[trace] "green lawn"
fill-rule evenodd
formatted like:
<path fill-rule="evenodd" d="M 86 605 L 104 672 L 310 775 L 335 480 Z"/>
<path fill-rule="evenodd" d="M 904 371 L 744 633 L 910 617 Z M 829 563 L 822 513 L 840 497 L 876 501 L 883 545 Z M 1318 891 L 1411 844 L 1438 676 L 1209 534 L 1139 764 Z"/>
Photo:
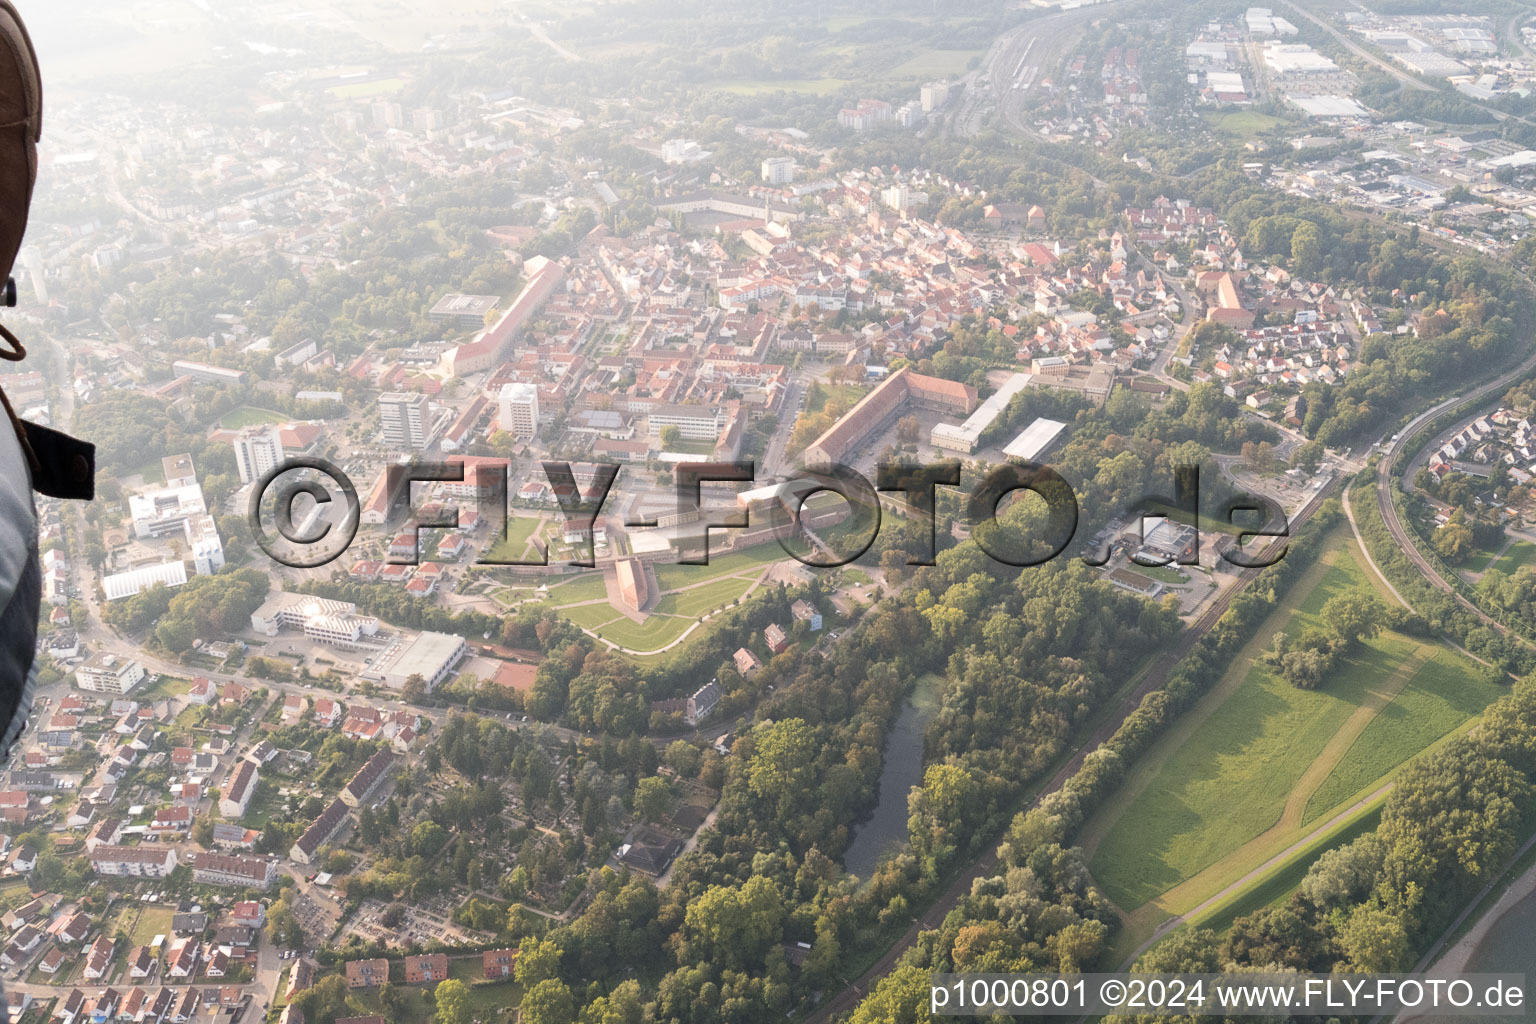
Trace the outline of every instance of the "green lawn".
<path fill-rule="evenodd" d="M 164 697 L 180 695 L 188 692 L 191 687 L 191 680 L 186 678 L 162 675 L 156 683 L 140 692 L 140 697 Z M 219 664 L 211 659 L 207 659 L 211 664 Z"/>
<path fill-rule="evenodd" d="M 607 598 L 607 588 L 600 572 L 590 572 L 571 577 L 570 581 L 549 587 L 551 605 L 559 606 Z"/>
<path fill-rule="evenodd" d="M 495 982 L 483 982 L 470 985 L 468 1000 L 476 1018 L 490 1022 L 495 1020 L 498 1014 L 510 1020 L 521 1000 L 521 991 L 516 982 L 509 980 Z"/>
<path fill-rule="evenodd" d="M 148 486 L 165 483 L 163 465 L 160 459 L 156 458 L 148 461 L 123 475 L 126 477 L 140 476 L 144 485 Z"/>
<path fill-rule="evenodd" d="M 513 516 L 508 519 L 506 536 L 500 538 L 480 556 L 482 560 L 505 563 L 524 560 L 529 541 L 534 535 L 543 521 L 541 519 L 521 516 Z M 535 556 L 531 552 L 527 554 L 527 560 L 532 560 Z"/>
<path fill-rule="evenodd" d="M 1284 900 L 1296 889 L 1311 867 L 1323 853 L 1343 846 L 1376 827 L 1380 823 L 1382 803 L 1378 804 L 1324 834 L 1274 870 L 1271 874 L 1224 902 L 1212 907 L 1208 912 L 1190 921 L 1193 926 L 1212 929 L 1220 933 L 1227 931 L 1236 919 Z"/>
<path fill-rule="evenodd" d="M 1171 565 L 1165 566 L 1151 566 L 1133 565 L 1130 570 L 1168 585 L 1178 586 L 1189 582 L 1189 577 L 1185 572 L 1175 568 Z"/>
<path fill-rule="evenodd" d="M 893 77 L 915 78 L 923 81 L 961 75 L 965 73 L 972 58 L 984 54 L 983 50 L 930 50 L 916 55 L 904 62 L 890 69 L 889 75 Z"/>
<path fill-rule="evenodd" d="M 663 616 L 653 616 L 638 624 L 626 618 L 622 618 L 598 630 L 599 635 L 619 645 L 640 651 L 651 651 L 661 647 L 681 636 L 696 621 L 690 618 Z"/>
<path fill-rule="evenodd" d="M 1469 661 L 1449 650 L 1442 650 L 1418 672 L 1400 694 L 1372 720 L 1307 804 L 1303 823 L 1312 822 L 1366 788 L 1487 707 L 1505 690 L 1484 678 Z"/>
<path fill-rule="evenodd" d="M 656 575 L 661 591 L 673 590 L 719 577 L 756 570 L 789 557 L 777 543 L 767 543 L 728 553 L 711 553 L 708 565 L 686 565 L 676 564 L 656 566 Z"/>
<path fill-rule="evenodd" d="M 696 617 L 743 596 L 751 584 L 749 580 L 730 577 L 662 597 L 654 610 L 658 613 Z"/>
<path fill-rule="evenodd" d="M 1472 573 L 1481 573 L 1487 570 L 1494 561 L 1497 550 L 1478 549 L 1473 555 L 1469 556 L 1461 566 L 1461 570 Z"/>
<path fill-rule="evenodd" d="M 1527 566 L 1536 566 L 1536 545 L 1526 541 L 1515 541 L 1490 567 L 1507 574 L 1513 574 L 1520 568 Z"/>
<path fill-rule="evenodd" d="M 564 609 L 560 614 L 579 626 L 590 629 L 596 629 L 606 623 L 620 615 L 619 611 L 606 602 L 602 604 L 581 606 Z"/>
<path fill-rule="evenodd" d="M 815 387 L 807 394 L 805 409 L 806 413 L 819 413 L 831 402 L 836 401 L 846 409 L 851 409 L 869 389 L 861 386 L 823 381 L 817 381 Z"/>
<path fill-rule="evenodd" d="M 1269 130 L 1283 123 L 1279 118 L 1253 111 L 1222 113 L 1213 111 L 1205 113 L 1205 118 L 1215 132 L 1234 138 L 1248 138 Z"/>
<path fill-rule="evenodd" d="M 169 936 L 174 912 L 172 908 L 163 906 L 144 906 L 133 930 L 130 935 L 130 944 L 135 945 L 148 945 L 157 934 Z"/>
<path fill-rule="evenodd" d="M 394 986 L 402 1004 L 400 1012 L 392 1017 L 396 1024 L 427 1024 L 432 1020 L 435 1007 L 425 987 L 398 984 Z M 374 1015 L 382 1013 L 382 1004 L 380 998 L 380 988 L 354 990 L 348 993 L 347 1005 L 359 1015 Z"/>
<path fill-rule="evenodd" d="M 1137 908 L 1277 825 L 1294 788 L 1342 726 L 1375 689 L 1386 685 L 1420 644 L 1401 635 L 1388 633 L 1377 637 L 1348 657 L 1316 691 L 1297 690 L 1256 661 L 1249 662 L 1239 685 L 1164 761 L 1149 768 L 1156 773 L 1108 830 L 1094 852 L 1090 868 L 1108 895 L 1125 909 Z M 1370 586 L 1352 550 L 1335 551 L 1335 559 L 1279 628 L 1293 634 L 1308 626 L 1320 626 L 1319 609 L 1334 595 Z"/>
<path fill-rule="evenodd" d="M 226 414 L 220 421 L 221 428 L 237 430 L 261 424 L 286 422 L 289 418 L 283 413 L 273 410 L 251 406 L 241 406 Z"/>

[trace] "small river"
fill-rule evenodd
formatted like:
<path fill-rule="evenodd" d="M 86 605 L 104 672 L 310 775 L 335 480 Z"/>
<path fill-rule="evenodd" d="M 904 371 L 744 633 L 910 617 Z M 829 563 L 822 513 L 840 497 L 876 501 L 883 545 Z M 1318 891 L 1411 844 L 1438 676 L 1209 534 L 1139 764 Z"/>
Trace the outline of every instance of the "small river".
<path fill-rule="evenodd" d="M 923 755 L 925 730 L 939 707 L 939 680 L 930 675 L 919 680 L 912 695 L 899 714 L 886 742 L 882 771 L 878 783 L 878 802 L 871 818 L 859 826 L 843 860 L 847 870 L 862 880 L 868 880 L 881 859 L 904 848 L 907 842 L 908 796 L 911 788 L 921 784 L 924 772 Z"/>

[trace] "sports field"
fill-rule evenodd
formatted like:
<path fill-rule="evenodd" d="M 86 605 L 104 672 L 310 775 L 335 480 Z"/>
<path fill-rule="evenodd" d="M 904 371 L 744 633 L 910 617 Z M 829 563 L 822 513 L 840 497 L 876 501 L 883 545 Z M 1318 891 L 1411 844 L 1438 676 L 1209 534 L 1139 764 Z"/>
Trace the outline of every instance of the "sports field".
<path fill-rule="evenodd" d="M 1330 597 L 1364 590 L 1387 602 L 1345 530 L 1339 530 L 1318 563 L 1306 570 L 1219 682 L 1130 770 L 1127 783 L 1086 825 L 1081 838 L 1097 883 L 1129 916 L 1126 942 L 1146 937 L 1159 920 L 1200 907 L 1318 829 L 1365 811 L 1370 799 L 1407 760 L 1475 718 L 1500 692 L 1467 658 L 1433 641 L 1386 631 L 1357 649 L 1315 692 L 1295 689 L 1258 661 L 1278 631 L 1294 634 L 1322 624 L 1319 613 Z M 1286 878 L 1253 878 L 1277 899 L 1325 846 L 1289 865 Z"/>

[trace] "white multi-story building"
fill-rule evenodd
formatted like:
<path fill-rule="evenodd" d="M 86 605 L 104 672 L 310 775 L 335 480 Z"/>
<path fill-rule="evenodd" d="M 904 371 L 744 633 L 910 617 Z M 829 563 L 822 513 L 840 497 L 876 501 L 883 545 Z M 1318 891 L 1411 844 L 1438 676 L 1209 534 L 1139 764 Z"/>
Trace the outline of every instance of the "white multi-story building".
<path fill-rule="evenodd" d="M 539 419 L 539 407 L 538 390 L 535 385 L 523 382 L 514 382 L 504 385 L 500 393 L 499 425 L 500 429 L 521 440 L 530 440 L 536 436 Z"/>
<path fill-rule="evenodd" d="M 76 669 L 76 683 L 82 689 L 94 692 L 123 695 L 131 692 L 145 677 L 145 670 L 139 662 L 121 655 L 100 651 L 90 657 Z"/>
<path fill-rule="evenodd" d="M 243 483 L 250 483 L 260 479 L 267 472 L 282 462 L 283 450 L 278 428 L 271 425 L 248 427 L 237 434 L 232 443 L 240 478 Z"/>
<path fill-rule="evenodd" d="M 176 849 L 170 845 L 142 845 L 134 846 L 100 845 L 89 856 L 92 867 L 99 875 L 126 876 L 159 878 L 169 875 L 177 866 Z"/>
<path fill-rule="evenodd" d="M 796 165 L 793 158 L 785 156 L 776 156 L 763 160 L 761 166 L 761 177 L 765 183 L 776 186 L 793 183 Z"/>
<path fill-rule="evenodd" d="M 375 618 L 356 615 L 356 606 L 349 602 L 278 591 L 272 593 L 262 605 L 250 615 L 252 631 L 274 637 L 283 629 L 300 629 L 309 639 L 340 647 L 369 646 L 369 641 L 377 632 L 378 624 Z"/>
<path fill-rule="evenodd" d="M 380 396 L 379 401 L 383 439 L 386 446 L 402 449 L 418 450 L 426 447 L 429 441 L 430 420 L 427 396 L 422 394 L 402 393 L 388 393 Z"/>
<path fill-rule="evenodd" d="M 221 815 L 226 818 L 237 820 L 243 816 L 256 790 L 259 779 L 258 771 L 254 763 L 249 760 L 242 759 L 230 776 L 224 787 L 219 806 Z"/>
<path fill-rule="evenodd" d="M 218 535 L 215 521 L 210 514 L 202 514 L 188 519 L 185 528 L 186 535 L 191 551 L 195 572 L 200 575 L 211 575 L 224 566 L 226 562 L 221 540 Z"/>
<path fill-rule="evenodd" d="M 719 436 L 724 418 L 724 411 L 712 406 L 675 404 L 671 405 L 659 405 L 650 409 L 647 414 L 648 429 L 650 436 L 659 438 L 666 427 L 676 426 L 684 440 L 716 440 Z"/>
<path fill-rule="evenodd" d="M 943 107 L 949 102 L 951 86 L 949 82 L 941 81 L 936 81 L 923 85 L 920 91 L 920 101 L 923 112 L 928 113 Z"/>

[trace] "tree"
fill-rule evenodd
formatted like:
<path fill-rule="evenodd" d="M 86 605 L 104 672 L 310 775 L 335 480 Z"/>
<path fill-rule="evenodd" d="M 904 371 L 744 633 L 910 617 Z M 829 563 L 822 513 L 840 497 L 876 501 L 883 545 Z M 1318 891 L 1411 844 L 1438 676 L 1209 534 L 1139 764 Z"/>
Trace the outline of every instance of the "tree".
<path fill-rule="evenodd" d="M 1313 275 L 1321 269 L 1323 258 L 1323 250 L 1321 234 L 1316 224 L 1304 220 L 1295 230 L 1291 239 L 1291 253 L 1294 267 L 1299 272 L 1306 275 Z"/>
<path fill-rule="evenodd" d="M 620 983 L 606 996 L 600 996 L 583 1011 L 581 1018 L 582 1024 L 641 1024 L 644 1019 L 644 1004 L 643 991 L 637 981 L 630 979 Z"/>
<path fill-rule="evenodd" d="M 398 927 L 404 918 L 405 908 L 401 902 L 393 902 L 380 914 L 380 923 L 391 929 Z"/>
<path fill-rule="evenodd" d="M 1363 640 L 1369 639 L 1377 635 L 1385 609 L 1381 602 L 1366 594 L 1357 591 L 1338 595 L 1328 600 L 1321 609 L 1321 619 L 1347 648 Z"/>
<path fill-rule="evenodd" d="M 670 788 L 664 780 L 656 776 L 651 776 L 640 780 L 635 790 L 634 802 L 636 813 L 647 822 L 658 822 L 664 815 L 671 800 Z"/>
<path fill-rule="evenodd" d="M 468 985 L 458 979 L 448 979 L 439 983 L 434 990 L 434 996 L 436 1007 L 433 1017 L 434 1024 L 470 1024 L 473 1019 L 473 1009 L 470 1002 Z"/>
<path fill-rule="evenodd" d="M 662 428 L 660 438 L 664 449 L 671 450 L 676 449 L 682 440 L 681 430 L 676 425 L 667 425 Z"/>
<path fill-rule="evenodd" d="M 519 1008 L 522 1024 L 575 1024 L 575 1005 L 570 989 L 561 981 L 554 979 L 546 979 L 527 989 Z"/>
<path fill-rule="evenodd" d="M 380 990 L 379 997 L 383 1014 L 391 1024 L 398 1024 L 405 1016 L 404 1012 L 409 1004 L 409 995 L 401 990 L 391 982 L 386 980 Z"/>
<path fill-rule="evenodd" d="M 1346 912 L 1341 910 L 1335 914 L 1336 941 L 1353 969 L 1366 972 L 1391 972 L 1405 969 L 1410 960 L 1411 946 L 1408 929 L 1400 913 L 1373 902 L 1355 906 Z"/>
<path fill-rule="evenodd" d="M 778 804 L 782 813 L 794 804 L 807 797 L 816 757 L 816 746 L 813 732 L 803 719 L 791 718 L 769 724 L 754 733 L 754 751 L 748 771 L 748 787 L 759 797 Z"/>
<path fill-rule="evenodd" d="M 425 697 L 427 690 L 424 678 L 419 674 L 413 674 L 406 679 L 402 689 L 402 700 L 409 703 L 418 703 Z"/>
<path fill-rule="evenodd" d="M 545 980 L 558 977 L 561 953 L 560 948 L 553 940 L 527 936 L 521 941 L 514 971 L 516 980 L 527 988 Z"/>
<path fill-rule="evenodd" d="M 896 426 L 896 434 L 898 442 L 902 444 L 917 444 L 921 438 L 921 424 L 917 417 L 912 415 L 900 417 Z"/>
<path fill-rule="evenodd" d="M 702 765 L 703 755 L 699 748 L 685 740 L 672 741 L 665 749 L 664 762 L 681 777 L 686 779 L 696 777 Z"/>
<path fill-rule="evenodd" d="M 1326 452 L 1326 448 L 1321 442 L 1313 440 L 1302 443 L 1292 451 L 1291 466 L 1301 470 L 1309 475 L 1316 472 Z"/>
<path fill-rule="evenodd" d="M 197 844 L 206 848 L 211 846 L 213 841 L 213 822 L 210 814 L 199 817 L 192 830 L 192 838 Z"/>
<path fill-rule="evenodd" d="M 928 1024 L 932 1019 L 930 1012 L 930 975 L 917 966 L 905 966 L 897 969 L 880 981 L 870 995 L 859 1006 L 851 1019 L 851 1024 Z"/>

